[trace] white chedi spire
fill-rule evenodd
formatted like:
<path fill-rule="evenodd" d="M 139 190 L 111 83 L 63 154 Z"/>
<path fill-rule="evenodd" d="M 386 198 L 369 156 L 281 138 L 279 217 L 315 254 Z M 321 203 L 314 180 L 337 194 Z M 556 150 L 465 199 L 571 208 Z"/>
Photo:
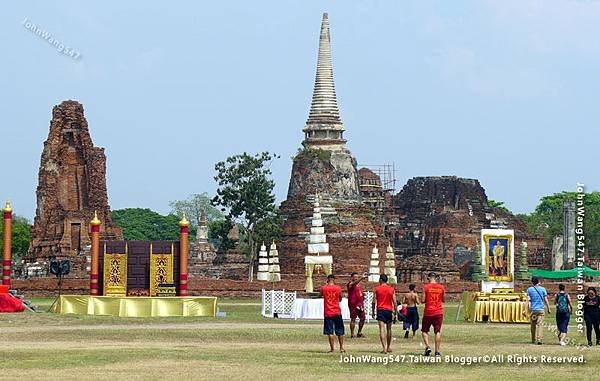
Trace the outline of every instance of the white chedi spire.
<path fill-rule="evenodd" d="M 386 251 L 386 259 L 384 263 L 384 272 L 388 277 L 388 283 L 397 283 L 396 271 L 395 260 L 394 250 L 389 242 Z"/>
<path fill-rule="evenodd" d="M 326 235 L 324 231 L 323 222 L 321 214 L 321 210 L 318 195 L 316 195 L 314 205 L 313 214 L 310 231 L 308 247 L 308 254 L 325 254 L 329 253 L 329 245 L 326 241 Z"/>
<path fill-rule="evenodd" d="M 337 150 L 344 149 L 346 141 L 343 136 L 344 131 L 344 127 L 340 117 L 333 77 L 333 70 L 330 35 L 330 30 L 328 14 L 324 13 L 323 15 L 319 39 L 319 45 L 316 74 L 313 94 L 309 116 L 304 129 L 305 139 L 302 144 L 306 148 L 318 148 L 332 150 Z"/>
<path fill-rule="evenodd" d="M 281 279 L 280 268 L 279 264 L 278 251 L 275 242 L 273 241 L 270 247 L 269 256 L 269 280 L 273 282 L 279 282 Z"/>
<path fill-rule="evenodd" d="M 204 210 L 202 210 L 198 219 L 197 234 L 196 238 L 198 243 L 204 243 L 208 242 L 208 227 L 206 221 L 206 216 Z"/>
<path fill-rule="evenodd" d="M 259 260 L 257 276 L 257 280 L 265 281 L 269 281 L 269 263 L 267 251 L 265 244 L 263 243 L 261 246 L 259 253 Z"/>
<path fill-rule="evenodd" d="M 379 252 L 377 246 L 374 246 L 372 250 L 370 262 L 368 281 L 371 282 L 378 282 L 379 280 L 380 275 L 379 262 Z"/>
<path fill-rule="evenodd" d="M 329 18 L 327 13 L 323 14 L 319 39 L 319 46 L 316 75 L 313 96 L 307 124 L 327 124 L 336 125 L 341 129 L 341 123 L 333 77 L 333 69 L 331 48 Z"/>

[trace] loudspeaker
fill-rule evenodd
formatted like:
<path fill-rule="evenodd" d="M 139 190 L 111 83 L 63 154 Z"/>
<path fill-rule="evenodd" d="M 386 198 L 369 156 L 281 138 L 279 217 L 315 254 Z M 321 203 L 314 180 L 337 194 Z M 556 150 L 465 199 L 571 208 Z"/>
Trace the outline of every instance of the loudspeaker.
<path fill-rule="evenodd" d="M 63 276 L 69 274 L 70 270 L 70 261 L 69 259 L 65 259 L 60 261 L 60 269 L 61 273 Z"/>
<path fill-rule="evenodd" d="M 50 262 L 50 273 L 59 277 L 69 274 L 70 270 L 70 260 L 68 259 L 59 260 L 57 259 L 51 259 Z"/>
<path fill-rule="evenodd" d="M 56 259 L 51 259 L 50 262 L 50 273 L 54 275 L 59 276 L 60 274 L 60 261 Z"/>

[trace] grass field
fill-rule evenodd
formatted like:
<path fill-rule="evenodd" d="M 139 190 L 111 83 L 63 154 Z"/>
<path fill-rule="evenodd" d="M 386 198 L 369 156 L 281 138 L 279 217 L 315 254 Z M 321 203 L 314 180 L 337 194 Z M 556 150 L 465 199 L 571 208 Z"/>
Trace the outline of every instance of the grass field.
<path fill-rule="evenodd" d="M 59 315 L 48 313 L 0 314 L 1 379 L 123 379 L 264 380 L 378 379 L 451 380 L 457 379 L 474 380 L 599 380 L 600 347 L 580 349 L 573 347 L 560 347 L 552 332 L 545 331 L 545 346 L 530 345 L 529 325 L 455 323 L 456 305 L 447 306 L 443 331 L 442 362 L 433 364 L 410 362 L 410 354 L 417 360 L 423 351 L 419 338 L 406 340 L 400 337 L 402 331 L 395 325 L 397 339 L 392 344 L 394 360 L 405 362 L 375 363 L 340 363 L 340 353 L 326 354 L 327 344 L 320 321 L 300 321 L 261 318 L 259 300 L 219 299 L 219 309 L 228 313 L 226 318 L 122 318 L 91 316 Z M 366 339 L 346 340 L 347 356 L 374 356 L 381 359 L 376 325 L 372 323 L 365 327 Z M 504 362 L 467 365 L 445 362 L 445 355 L 472 357 L 505 354 Z M 542 356 L 584 356 L 586 364 L 539 364 Z M 520 365 L 507 363 L 509 355 L 534 356 L 539 362 Z M 571 325 L 571 339 L 585 345 L 585 338 Z M 35 299 L 35 303 L 46 310 L 51 299 Z M 551 327 L 555 322 L 547 316 L 546 320 Z"/>

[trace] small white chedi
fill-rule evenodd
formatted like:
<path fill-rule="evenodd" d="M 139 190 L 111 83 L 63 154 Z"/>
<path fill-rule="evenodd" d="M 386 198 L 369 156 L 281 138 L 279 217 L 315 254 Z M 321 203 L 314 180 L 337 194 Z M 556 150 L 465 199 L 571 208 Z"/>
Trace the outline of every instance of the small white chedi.
<path fill-rule="evenodd" d="M 306 276 L 306 284 L 305 288 L 306 292 L 313 292 L 313 283 L 312 276 L 314 270 L 320 271 L 322 268 L 324 273 L 328 275 L 331 274 L 332 270 L 333 259 L 331 255 L 320 255 L 329 253 L 329 245 L 326 241 L 326 234 L 325 234 L 318 195 L 315 195 L 315 200 L 308 244 L 308 255 L 305 256 Z"/>
<path fill-rule="evenodd" d="M 308 247 L 308 254 L 325 254 L 329 253 L 329 245 L 326 241 L 326 233 L 325 235 L 318 194 L 315 198 L 313 213 L 311 224 Z"/>
<path fill-rule="evenodd" d="M 257 280 L 266 281 L 270 280 L 269 273 L 269 261 L 266 247 L 263 241 L 259 253 L 259 260 L 257 276 Z"/>
<path fill-rule="evenodd" d="M 374 246 L 372 250 L 370 262 L 368 281 L 371 282 L 378 282 L 379 280 L 380 273 L 379 264 L 379 252 L 377 246 Z"/>
<path fill-rule="evenodd" d="M 386 259 L 384 264 L 385 268 L 384 267 L 384 272 L 388 277 L 388 283 L 397 283 L 396 271 L 394 251 L 390 243 L 389 242 L 386 251 Z"/>
<path fill-rule="evenodd" d="M 268 268 L 269 276 L 269 280 L 273 282 L 279 282 L 281 279 L 279 260 L 278 255 L 278 251 L 275 242 L 273 241 L 270 247 L 269 256 L 269 270 Z"/>
<path fill-rule="evenodd" d="M 384 265 L 384 272 L 388 277 L 388 283 L 397 283 L 396 271 L 394 255 L 393 249 L 389 243 L 386 250 Z M 378 282 L 380 277 L 379 258 L 379 252 L 377 246 L 373 246 L 370 262 L 368 281 L 371 282 Z"/>

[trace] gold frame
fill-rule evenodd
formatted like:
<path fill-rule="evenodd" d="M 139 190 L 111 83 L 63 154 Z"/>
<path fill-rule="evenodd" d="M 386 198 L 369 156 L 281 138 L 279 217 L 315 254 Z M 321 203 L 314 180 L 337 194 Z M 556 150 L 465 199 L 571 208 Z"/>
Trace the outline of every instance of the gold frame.
<path fill-rule="evenodd" d="M 485 250 L 483 251 L 485 254 L 485 263 L 487 276 L 489 281 L 506 282 L 513 282 L 513 269 L 511 265 L 513 257 L 512 249 L 513 243 L 513 236 L 505 234 L 484 234 Z M 489 271 L 490 267 L 490 258 L 489 251 L 490 241 L 494 240 L 497 239 L 507 239 L 507 253 L 506 258 L 507 262 L 506 266 L 507 270 L 507 275 L 499 276 L 495 275 L 491 275 Z"/>
<path fill-rule="evenodd" d="M 173 283 L 174 273 L 174 243 L 171 244 L 171 253 L 155 254 L 153 252 L 153 247 L 151 242 L 150 247 L 150 274 L 149 295 L 152 297 L 157 295 L 158 287 L 158 283 L 156 278 L 157 274 L 156 272 L 157 268 L 157 260 L 165 258 L 166 262 L 167 278 L 167 283 Z"/>
<path fill-rule="evenodd" d="M 117 253 L 107 254 L 106 249 L 106 243 L 104 244 L 103 271 L 103 296 L 125 296 L 127 293 L 127 281 L 128 259 L 128 247 L 126 242 L 125 249 L 125 253 Z M 120 278 L 118 283 L 110 283 L 110 275 L 111 267 L 110 262 L 115 259 L 119 261 Z"/>

